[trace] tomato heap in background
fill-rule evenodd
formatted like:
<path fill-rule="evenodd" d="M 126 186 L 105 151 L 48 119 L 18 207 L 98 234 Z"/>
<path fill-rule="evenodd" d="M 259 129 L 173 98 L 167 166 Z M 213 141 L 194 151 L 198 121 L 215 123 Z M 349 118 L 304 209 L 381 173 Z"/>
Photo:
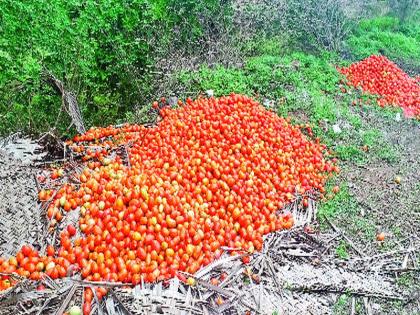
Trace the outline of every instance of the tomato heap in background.
<path fill-rule="evenodd" d="M 378 104 L 383 107 L 387 105 L 403 107 L 404 114 L 408 117 L 413 117 L 420 118 L 420 88 L 418 80 L 411 78 L 395 64 L 383 56 L 373 55 L 365 59 L 346 68 L 339 69 L 339 71 L 347 77 L 348 85 L 362 88 L 362 90 L 370 93 L 379 95 Z"/>
<path fill-rule="evenodd" d="M 154 129 L 136 125 L 92 129 L 68 142 L 73 151 L 81 156 L 85 167 L 79 177 L 80 185 L 68 183 L 58 190 L 47 210 L 51 222 L 61 221 L 68 211 L 80 208 L 79 232 L 71 224 L 60 233 L 60 247 L 56 249 L 49 245 L 45 257 L 26 245 L 15 257 L 0 261 L 0 271 L 13 272 L 38 281 L 44 272 L 54 279 L 68 275 L 80 270 L 82 278 L 94 281 L 105 280 L 129 283 L 152 282 L 174 277 L 178 271 L 195 272 L 221 255 L 221 245 L 239 249 L 234 254 L 243 251 L 251 253 L 262 248 L 264 234 L 293 227 L 293 217 L 287 213 L 278 214 L 279 210 L 295 199 L 296 195 L 305 196 L 310 191 L 316 190 L 323 193 L 326 179 L 339 168 L 323 157 L 328 153 L 324 145 L 305 136 L 300 127 L 304 128 L 311 134 L 309 126 L 292 126 L 289 121 L 265 109 L 257 102 L 247 97 L 233 94 L 227 97 L 190 100 L 176 108 L 160 107 L 156 101 L 153 106 L 159 110 L 162 119 Z M 126 162 L 123 155 L 110 154 L 122 148 L 126 151 Z M 40 194 L 41 199 L 48 199 L 52 192 Z"/>

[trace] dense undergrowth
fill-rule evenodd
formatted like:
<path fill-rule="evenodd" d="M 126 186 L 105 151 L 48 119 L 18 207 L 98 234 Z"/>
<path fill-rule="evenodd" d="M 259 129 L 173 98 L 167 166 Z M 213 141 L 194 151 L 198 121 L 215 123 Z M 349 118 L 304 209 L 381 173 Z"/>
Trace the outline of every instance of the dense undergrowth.
<path fill-rule="evenodd" d="M 20 130 L 38 135 L 56 125 L 56 133 L 64 138 L 76 133 L 68 127 L 70 120 L 65 113 L 59 115 L 62 98 L 47 81 L 47 73 L 52 73 L 63 82 L 66 88 L 76 94 L 87 127 L 130 122 L 136 123 L 151 120 L 148 113 L 151 101 L 161 96 L 186 98 L 206 93 L 221 96 L 234 92 L 254 97 L 267 108 L 284 117 L 290 117 L 293 124 L 310 124 L 314 134 L 331 150 L 331 155 L 340 159 L 343 173 L 371 164 L 386 168 L 384 172 L 389 176 L 385 193 L 397 172 L 404 172 L 400 157 L 406 153 L 398 142 L 390 141 L 385 128 L 403 119 L 401 108 L 378 108 L 376 99 L 344 85 L 344 77 L 336 70 L 373 54 L 383 54 L 412 76 L 418 76 L 420 67 L 420 39 L 419 10 L 401 20 L 390 12 L 385 15 L 355 20 L 350 32 L 340 40 L 341 45 L 316 46 L 316 38 L 310 38 L 311 46 L 305 47 L 301 31 L 298 35 L 283 31 L 278 19 L 270 20 L 271 28 L 261 24 L 256 26 L 252 35 L 241 41 L 236 33 L 229 34 L 222 43 L 235 42 L 232 48 L 241 55 L 240 61 L 227 54 L 220 58 L 227 62 L 207 62 L 198 54 L 198 50 L 211 50 L 220 43 L 224 29 L 231 29 L 233 22 L 232 1 L 184 1 L 168 0 L 102 1 L 100 6 L 94 1 L 59 1 L 52 4 L 47 1 L 29 1 L 24 5 L 14 1 L 5 0 L 0 7 L 0 136 Z M 372 211 L 366 216 L 362 215 L 360 203 L 355 197 L 353 181 L 339 175 L 327 183 L 324 203 L 320 203 L 318 214 L 322 228 L 325 224 L 324 217 L 334 218 L 361 241 L 375 239 L 376 227 L 383 218 Z M 184 57 L 197 60 L 194 65 L 163 71 L 166 65 L 176 61 L 169 58 L 175 49 Z M 336 255 L 343 259 L 350 257 L 348 244 L 343 240 L 336 249 Z M 402 199 L 409 207 L 415 203 L 409 199 Z M 165 78 L 162 85 L 155 84 L 156 79 Z M 249 5 L 250 13 L 254 12 L 258 6 Z M 373 112 L 377 120 L 366 119 Z M 411 161 L 409 156 L 402 161 Z"/>
<path fill-rule="evenodd" d="M 363 20 L 347 41 L 349 49 L 354 59 L 360 59 L 365 58 L 373 54 L 377 54 L 381 53 L 387 56 L 397 62 L 401 62 L 406 66 L 408 71 L 413 70 L 418 70 L 420 66 L 420 25 L 414 21 L 420 19 L 420 14 L 416 14 L 412 19 L 403 24 L 395 17 L 387 16 L 373 19 Z"/>
<path fill-rule="evenodd" d="M 228 16 L 229 1 L 223 3 L 217 0 L 205 1 L 181 1 L 171 0 L 149 1 L 144 0 L 126 1 L 105 0 L 100 2 L 75 0 L 50 2 L 42 0 L 20 2 L 7 0 L 1 2 L 0 11 L 0 135 L 19 130 L 36 133 L 46 131 L 54 126 L 61 104 L 61 97 L 48 82 L 47 73 L 51 73 L 62 82 L 67 90 L 76 94 L 87 126 L 104 125 L 126 120 L 126 113 L 146 104 L 152 93 L 152 71 L 157 59 L 165 57 L 168 45 L 202 38 L 205 22 L 220 15 Z M 63 114 L 57 127 L 59 134 L 65 134 L 70 120 Z"/>
<path fill-rule="evenodd" d="M 339 80 L 333 65 L 340 65 L 342 53 L 353 60 L 380 52 L 403 64 L 405 70 L 419 71 L 419 26 L 415 21 L 419 14 L 412 14 L 403 22 L 391 15 L 361 20 L 349 20 L 353 26 L 350 33 L 338 34 L 331 43 L 310 34 L 303 38 L 304 25 L 294 25 L 293 19 L 279 13 L 288 10 L 295 14 L 293 1 L 285 8 L 280 0 L 273 3 L 273 15 L 268 19 L 264 5 L 241 4 L 240 14 L 233 12 L 235 1 L 178 1 L 174 0 L 121 2 L 113 0 L 102 2 L 71 0 L 52 4 L 47 1 L 30 1 L 23 4 L 13 1 L 3 1 L 0 11 L 0 134 L 4 135 L 19 130 L 38 134 L 56 126 L 59 135 L 71 135 L 75 130 L 68 128 L 70 121 L 66 114 L 59 115 L 62 98 L 48 82 L 47 73 L 51 73 L 63 82 L 66 89 L 75 93 L 87 126 L 104 125 L 143 118 L 144 110 L 153 99 L 169 90 L 177 96 L 187 96 L 181 92 L 198 93 L 212 88 L 218 96 L 232 92 L 254 94 L 275 101 L 278 113 L 285 115 L 311 106 L 310 121 L 319 118 L 319 112 L 334 106 L 332 96 Z M 230 46 L 242 56 L 241 66 L 230 67 L 204 63 L 200 67 L 200 55 L 195 64 L 199 70 L 193 73 L 180 69 L 173 72 L 161 73 L 157 69 L 174 50 L 187 57 L 197 55 L 199 51 L 213 51 L 217 45 Z M 161 77 L 169 77 L 169 81 L 182 87 L 174 89 L 153 84 Z M 227 61 L 231 56 L 226 54 L 220 58 Z M 328 11 L 320 18 L 329 19 Z M 240 24 L 242 20 L 248 23 L 246 27 Z M 252 34 L 244 38 L 240 33 Z M 326 51 L 335 47 L 336 52 Z M 337 113 L 330 113 L 330 120 Z M 305 47 L 304 42 L 313 43 Z M 306 13 L 305 18 L 313 18 Z M 308 0 L 308 5 L 315 5 Z"/>

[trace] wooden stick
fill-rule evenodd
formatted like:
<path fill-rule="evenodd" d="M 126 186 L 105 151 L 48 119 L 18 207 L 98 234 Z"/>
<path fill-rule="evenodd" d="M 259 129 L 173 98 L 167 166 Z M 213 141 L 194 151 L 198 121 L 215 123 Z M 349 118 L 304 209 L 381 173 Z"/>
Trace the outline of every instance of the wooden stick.
<path fill-rule="evenodd" d="M 416 247 L 413 247 L 405 249 L 392 251 L 385 253 L 367 257 L 364 257 L 354 258 L 354 260 L 370 260 L 384 257 L 389 256 L 396 254 L 400 254 L 409 252 L 413 252 L 419 249 L 420 249 L 420 246 Z"/>
<path fill-rule="evenodd" d="M 38 191 L 42 190 L 41 189 L 41 187 L 37 179 L 35 174 L 33 174 L 33 177 Z"/>
<path fill-rule="evenodd" d="M 398 300 L 402 301 L 406 301 L 406 298 L 396 295 L 389 295 L 377 293 L 373 293 L 357 291 L 352 291 L 345 288 L 341 289 L 325 288 L 313 288 L 304 286 L 301 286 L 297 287 L 289 287 L 289 289 L 293 291 L 304 292 L 327 293 L 344 294 L 344 293 L 357 296 L 371 297 L 385 299 Z"/>
<path fill-rule="evenodd" d="M 349 314 L 354 315 L 356 314 L 356 299 L 353 295 L 351 303 L 351 313 Z"/>
<path fill-rule="evenodd" d="M 342 236 L 349 244 L 360 256 L 365 257 L 365 256 L 362 251 L 358 249 L 350 238 L 349 238 L 338 228 L 326 217 L 328 216 L 324 216 L 324 217 L 328 224 L 332 227 L 334 231 L 341 234 Z"/>
<path fill-rule="evenodd" d="M 76 291 L 78 287 L 78 286 L 74 284 L 69 291 L 65 299 L 58 310 L 57 310 L 55 314 L 58 315 L 59 315 L 63 314 L 69 303 Z"/>

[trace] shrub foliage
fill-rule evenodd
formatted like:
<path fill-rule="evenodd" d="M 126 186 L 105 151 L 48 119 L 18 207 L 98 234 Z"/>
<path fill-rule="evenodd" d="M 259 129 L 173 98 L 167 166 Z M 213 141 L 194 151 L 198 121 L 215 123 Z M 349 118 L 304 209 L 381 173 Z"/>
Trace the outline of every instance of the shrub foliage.
<path fill-rule="evenodd" d="M 43 73 L 48 70 L 64 83 L 65 88 L 75 93 L 82 108 L 82 113 L 88 125 L 102 125 L 124 120 L 127 113 L 149 100 L 153 69 L 156 59 L 164 56 L 166 47 L 170 41 L 184 42 L 188 40 L 197 40 L 204 36 L 204 25 L 225 7 L 230 7 L 229 2 L 216 0 L 207 1 L 143 0 L 106 0 L 98 2 L 91 0 L 60 0 L 56 1 L 36 0 L 21 1 L 3 0 L 0 9 L 0 134 L 19 129 L 38 132 L 46 130 L 53 126 L 61 105 L 61 98 L 46 82 Z M 60 123 L 62 133 L 69 124 Z"/>
<path fill-rule="evenodd" d="M 69 117 L 61 111 L 62 98 L 46 79 L 45 73 L 51 73 L 62 82 L 65 89 L 74 93 L 77 97 L 86 126 L 105 125 L 139 118 L 145 111 L 146 105 L 163 94 L 182 96 L 185 87 L 198 86 L 223 92 L 259 92 L 271 97 L 280 94 L 279 89 L 288 94 L 287 82 L 294 74 L 276 68 L 274 58 L 291 56 L 297 50 L 316 52 L 321 56 L 325 50 L 338 52 L 347 47 L 355 59 L 383 50 L 390 58 L 399 53 L 414 70 L 418 67 L 419 27 L 410 16 L 419 12 L 414 5 L 419 1 L 397 1 L 299 0 L 246 1 L 238 0 L 104 0 L 99 2 L 92 0 L 28 0 L 24 1 L 2 0 L 0 8 L 0 135 L 18 130 L 40 133 L 56 126 L 58 135 L 71 133 Z M 386 12 L 396 16 L 365 20 L 360 26 L 356 25 L 361 15 L 374 1 L 379 8 L 386 3 Z M 191 85 L 191 70 L 201 69 L 195 84 Z M 210 71 L 217 63 L 220 71 Z"/>

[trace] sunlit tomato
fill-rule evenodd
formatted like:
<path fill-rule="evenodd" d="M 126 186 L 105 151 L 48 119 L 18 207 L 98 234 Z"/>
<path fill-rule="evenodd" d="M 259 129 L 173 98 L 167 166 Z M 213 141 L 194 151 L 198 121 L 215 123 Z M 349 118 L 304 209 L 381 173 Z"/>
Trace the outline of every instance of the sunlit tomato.
<path fill-rule="evenodd" d="M 53 246 L 52 245 L 48 245 L 46 251 L 47 256 L 51 256 L 51 257 L 55 255 L 55 250 Z"/>
<path fill-rule="evenodd" d="M 381 242 L 385 240 L 385 233 L 383 232 L 379 232 L 381 233 L 378 233 L 376 237 L 377 241 Z"/>
<path fill-rule="evenodd" d="M 49 195 L 47 191 L 46 190 L 42 190 L 38 193 L 38 197 L 40 201 L 46 201 L 49 197 Z"/>
<path fill-rule="evenodd" d="M 215 278 L 211 278 L 210 281 L 211 284 L 215 286 L 218 286 L 220 282 L 219 283 L 219 279 Z"/>

